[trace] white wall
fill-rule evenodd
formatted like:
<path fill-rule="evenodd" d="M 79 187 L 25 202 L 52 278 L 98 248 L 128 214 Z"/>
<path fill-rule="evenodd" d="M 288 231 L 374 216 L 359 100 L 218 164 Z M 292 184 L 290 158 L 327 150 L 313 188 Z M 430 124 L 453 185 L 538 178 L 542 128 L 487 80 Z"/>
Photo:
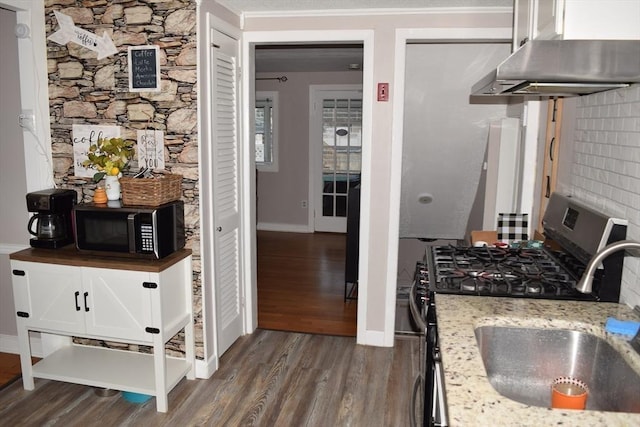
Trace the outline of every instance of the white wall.
<path fill-rule="evenodd" d="M 563 121 L 558 191 L 571 195 L 611 215 L 629 220 L 627 238 L 640 241 L 640 85 L 636 84 L 632 87 L 565 100 L 565 108 L 568 112 Z M 622 281 L 621 302 L 631 306 L 640 305 L 640 257 L 627 256 L 625 260 Z"/>
<path fill-rule="evenodd" d="M 11 232 L 11 242 L 0 241 L 2 248 L 1 253 L 5 255 L 28 246 L 28 235 L 25 224 L 27 212 L 24 196 L 27 191 L 34 191 L 53 186 L 48 100 L 46 80 L 47 76 L 44 15 L 44 0 L 0 0 L 0 8 L 10 11 L 11 21 L 26 25 L 30 29 L 29 37 L 18 39 L 13 35 L 14 24 L 7 22 L 0 25 L 5 32 L 0 37 L 2 48 L 3 65 L 18 66 L 18 76 L 13 68 L 5 74 L 5 68 L 0 73 L 4 83 L 11 85 L 5 98 L 4 91 L 0 97 L 0 115 L 5 122 L 0 126 L 2 137 L 13 137 L 14 148 L 23 150 L 21 169 L 19 152 L 14 152 L 16 163 L 8 167 L 15 167 L 8 181 L 2 180 L 9 188 L 15 184 L 17 188 L 7 190 L 10 197 L 17 197 L 22 193 L 21 201 L 16 201 L 14 208 L 18 210 L 23 207 L 23 214 L 18 213 L 11 224 L 4 223 L 2 227 L 24 232 L 23 238 Z M 29 131 L 23 130 L 17 127 L 15 111 L 30 110 L 34 112 L 35 126 Z M 8 335 L 1 333 L 0 338 L 0 351 L 18 353 L 17 334 Z M 40 355 L 47 351 L 55 339 L 46 338 L 41 342 L 37 336 L 32 342 L 33 354 Z M 12 297 L 6 292 L 1 295 L 0 306 L 2 313 L 14 313 Z M 8 258 L 2 258 L 7 272 L 0 274 L 4 281 L 8 277 Z M 7 105 L 9 98 L 14 104 L 14 109 L 6 110 Z M 3 328 L 7 325 L 15 325 L 2 317 Z M 17 45 L 17 57 L 12 51 Z M 4 156 L 4 143 L 0 155 Z M 0 193 L 4 198 L 5 188 Z M 12 62 L 4 58 L 13 58 Z"/>
<path fill-rule="evenodd" d="M 407 46 L 404 129 L 400 216 L 400 237 L 456 239 L 464 239 L 476 197 L 481 197 L 480 204 L 484 202 L 484 188 L 479 185 L 483 169 L 490 125 L 492 121 L 506 117 L 507 103 L 488 103 L 483 99 L 470 101 L 470 87 L 507 57 L 512 46 L 508 43 L 447 43 L 412 44 Z M 433 200 L 427 204 L 418 202 L 421 194 L 430 194 Z M 478 212 L 481 217 L 472 223 L 482 224 L 482 212 Z"/>

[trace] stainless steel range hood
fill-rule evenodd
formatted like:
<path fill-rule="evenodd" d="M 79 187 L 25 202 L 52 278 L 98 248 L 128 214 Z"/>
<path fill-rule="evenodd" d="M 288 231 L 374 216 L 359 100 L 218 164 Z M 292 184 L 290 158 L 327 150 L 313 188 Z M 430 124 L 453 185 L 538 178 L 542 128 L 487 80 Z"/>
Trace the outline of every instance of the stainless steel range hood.
<path fill-rule="evenodd" d="M 623 87 L 640 82 L 640 41 L 632 40 L 533 40 L 528 42 L 511 55 L 494 70 L 472 87 L 472 95 L 506 96 L 510 95 L 525 96 L 570 96 L 583 95 Z"/>

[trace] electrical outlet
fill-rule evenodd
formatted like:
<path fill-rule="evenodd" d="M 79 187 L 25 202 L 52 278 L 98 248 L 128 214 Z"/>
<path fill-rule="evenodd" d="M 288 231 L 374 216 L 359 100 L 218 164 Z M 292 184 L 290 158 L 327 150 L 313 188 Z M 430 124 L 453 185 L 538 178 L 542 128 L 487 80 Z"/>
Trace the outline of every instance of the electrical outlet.
<path fill-rule="evenodd" d="M 301 203 L 301 207 L 304 208 L 308 208 L 308 204 L 307 200 L 302 200 Z"/>

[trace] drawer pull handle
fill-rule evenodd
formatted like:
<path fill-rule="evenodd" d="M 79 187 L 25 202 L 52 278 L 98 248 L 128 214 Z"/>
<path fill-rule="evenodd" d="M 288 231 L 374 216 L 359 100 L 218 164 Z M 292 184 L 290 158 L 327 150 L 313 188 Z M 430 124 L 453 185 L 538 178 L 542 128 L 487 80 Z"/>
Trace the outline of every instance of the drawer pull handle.
<path fill-rule="evenodd" d="M 160 330 L 157 328 L 150 327 L 146 327 L 145 330 L 147 332 L 153 334 L 159 334 Z"/>
<path fill-rule="evenodd" d="M 25 276 L 25 271 L 21 270 L 13 269 L 15 270 L 12 270 L 13 275 L 18 276 Z"/>
<path fill-rule="evenodd" d="M 16 313 L 18 317 L 27 318 L 29 317 L 29 313 L 24 312 L 20 311 L 19 311 Z"/>
<path fill-rule="evenodd" d="M 151 282 L 143 282 L 143 287 L 149 289 L 156 289 L 158 287 L 157 283 Z"/>

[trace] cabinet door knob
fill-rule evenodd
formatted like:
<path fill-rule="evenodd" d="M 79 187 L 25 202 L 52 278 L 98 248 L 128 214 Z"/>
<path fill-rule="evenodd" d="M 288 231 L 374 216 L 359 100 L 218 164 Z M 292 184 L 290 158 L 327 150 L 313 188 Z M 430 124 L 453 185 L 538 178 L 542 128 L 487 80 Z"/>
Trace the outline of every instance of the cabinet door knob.
<path fill-rule="evenodd" d="M 220 226 L 215 229 L 219 232 L 223 231 L 222 230 L 222 227 Z"/>

